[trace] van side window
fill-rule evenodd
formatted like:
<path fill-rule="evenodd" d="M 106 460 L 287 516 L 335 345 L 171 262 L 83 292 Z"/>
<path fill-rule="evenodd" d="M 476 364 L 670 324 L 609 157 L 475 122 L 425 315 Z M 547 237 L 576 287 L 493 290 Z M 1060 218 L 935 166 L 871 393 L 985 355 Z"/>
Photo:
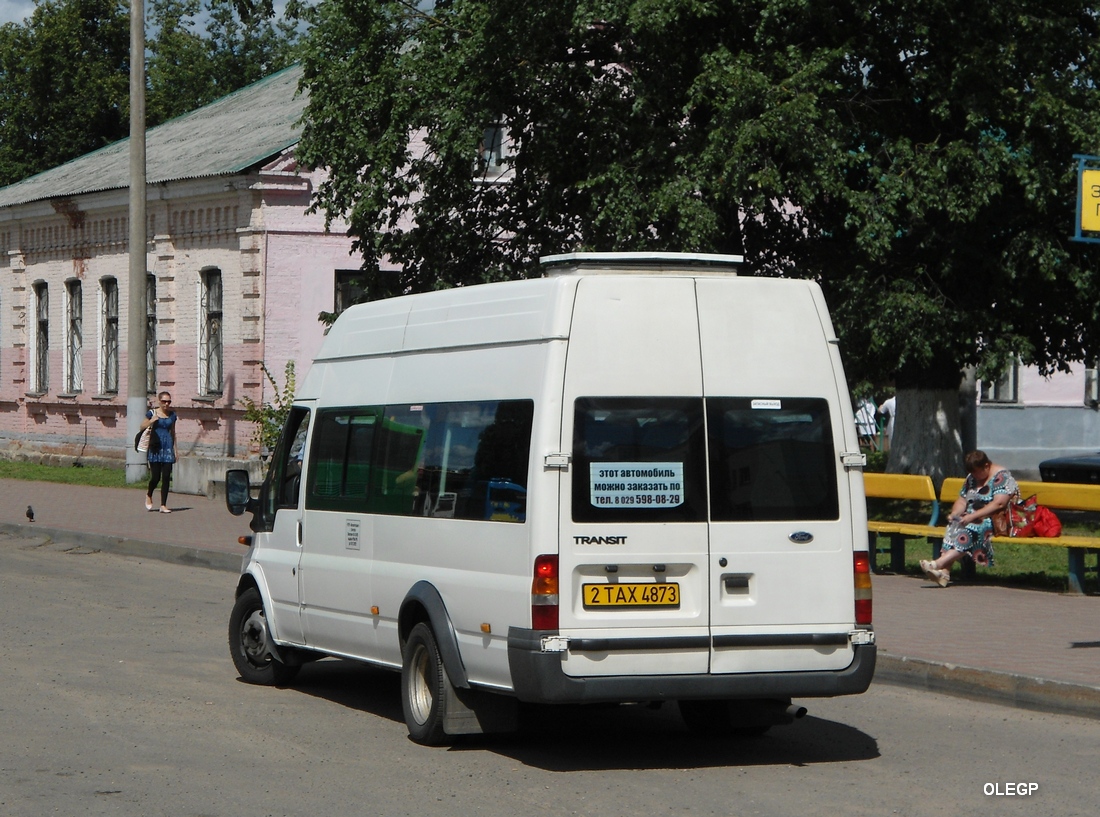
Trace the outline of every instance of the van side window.
<path fill-rule="evenodd" d="M 379 409 L 364 407 L 352 409 L 321 410 L 317 412 L 317 425 L 311 455 L 308 484 L 307 508 L 361 512 L 367 510 L 367 495 L 370 482 L 372 454 Z"/>
<path fill-rule="evenodd" d="M 525 522 L 529 462 L 533 415 L 533 400 L 513 400 L 328 409 L 317 411 L 317 428 L 312 446 L 307 503 L 309 509 L 394 515 L 518 522 Z"/>
<path fill-rule="evenodd" d="M 417 475 L 422 466 L 425 436 L 430 424 L 430 419 L 423 405 L 400 407 L 386 407 L 375 457 L 377 468 L 375 482 L 371 492 L 369 511 L 375 513 L 402 515 L 413 515 L 416 510 L 417 488 Z"/>
<path fill-rule="evenodd" d="M 291 409 L 278 444 L 272 453 L 268 486 L 264 493 L 265 517 L 269 520 L 273 520 L 275 511 L 281 508 L 298 508 L 302 468 L 302 455 L 305 445 L 310 419 L 310 410 L 295 406 Z"/>
<path fill-rule="evenodd" d="M 837 460 L 834 454 L 829 412 L 826 400 L 805 398 L 707 398 L 707 407 L 711 484 L 711 513 L 714 521 L 787 520 L 834 520 L 839 518 L 837 490 Z"/>
<path fill-rule="evenodd" d="M 518 400 L 403 405 L 386 407 L 378 450 L 379 466 L 371 495 L 370 510 L 378 513 L 432 517 L 517 522 L 525 521 L 529 461 L 534 401 Z"/>
<path fill-rule="evenodd" d="M 572 519 L 577 522 L 706 521 L 703 411 L 701 398 L 591 398 L 579 398 L 575 404 L 572 482 Z"/>

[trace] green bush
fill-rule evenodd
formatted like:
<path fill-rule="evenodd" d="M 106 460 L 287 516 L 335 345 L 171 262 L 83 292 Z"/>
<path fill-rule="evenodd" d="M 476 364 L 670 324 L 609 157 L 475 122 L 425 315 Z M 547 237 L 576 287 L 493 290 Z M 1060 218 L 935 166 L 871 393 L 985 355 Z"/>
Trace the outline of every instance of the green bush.
<path fill-rule="evenodd" d="M 867 463 L 864 469 L 866 472 L 885 473 L 889 458 L 888 452 L 876 450 L 866 452 Z"/>
<path fill-rule="evenodd" d="M 256 424 L 251 440 L 261 447 L 261 452 L 266 453 L 274 450 L 286 421 L 295 395 L 295 364 L 293 360 L 287 362 L 284 371 L 284 384 L 281 389 L 265 364 L 261 363 L 261 370 L 273 388 L 272 402 L 257 403 L 249 397 L 240 398 L 239 402 L 244 408 L 244 419 Z"/>

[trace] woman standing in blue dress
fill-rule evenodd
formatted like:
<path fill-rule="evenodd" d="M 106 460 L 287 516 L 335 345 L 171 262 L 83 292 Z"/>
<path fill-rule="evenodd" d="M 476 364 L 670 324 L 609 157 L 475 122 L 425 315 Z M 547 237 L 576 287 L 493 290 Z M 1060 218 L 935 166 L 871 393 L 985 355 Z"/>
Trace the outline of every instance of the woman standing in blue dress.
<path fill-rule="evenodd" d="M 921 560 L 920 565 L 925 577 L 945 588 L 950 580 L 951 565 L 969 554 L 978 565 L 993 565 L 993 516 L 1006 509 L 1019 493 L 1018 485 L 1008 470 L 992 462 L 983 451 L 976 450 L 967 454 L 964 461 L 968 475 L 950 512 L 948 530 L 941 549 L 941 556 L 934 561 Z"/>
<path fill-rule="evenodd" d="M 171 513 L 167 505 L 172 468 L 176 458 L 176 429 L 177 415 L 171 409 L 172 397 L 166 390 L 158 395 L 159 404 L 155 409 L 148 411 L 142 425 L 142 429 L 151 428 L 147 459 L 150 471 L 150 480 L 144 505 L 149 512 L 154 510 L 152 498 L 155 488 L 160 482 L 160 513 Z"/>

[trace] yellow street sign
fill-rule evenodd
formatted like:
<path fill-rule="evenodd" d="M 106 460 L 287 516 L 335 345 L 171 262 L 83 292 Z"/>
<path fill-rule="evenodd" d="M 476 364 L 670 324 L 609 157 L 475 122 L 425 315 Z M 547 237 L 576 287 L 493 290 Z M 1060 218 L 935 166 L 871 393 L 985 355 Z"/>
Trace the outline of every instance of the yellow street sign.
<path fill-rule="evenodd" d="M 1084 169 L 1080 172 L 1081 188 L 1079 193 L 1080 209 L 1080 231 L 1085 232 L 1100 232 L 1100 169 Z"/>

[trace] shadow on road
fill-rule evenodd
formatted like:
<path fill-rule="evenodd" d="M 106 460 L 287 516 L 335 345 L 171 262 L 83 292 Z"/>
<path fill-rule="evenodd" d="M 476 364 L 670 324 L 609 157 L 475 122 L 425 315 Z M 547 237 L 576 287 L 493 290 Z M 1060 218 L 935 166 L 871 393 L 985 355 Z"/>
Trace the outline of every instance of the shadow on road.
<path fill-rule="evenodd" d="M 789 726 L 775 727 L 763 737 L 747 739 L 703 739 L 686 730 L 674 702 L 658 705 L 523 706 L 521 732 L 509 734 L 465 736 L 457 739 L 448 751 L 490 751 L 543 771 L 587 771 L 777 765 L 808 765 L 868 760 L 880 757 L 877 741 L 866 733 L 845 724 L 809 715 Z M 304 667 L 291 689 L 362 712 L 402 724 L 399 674 L 351 661 L 327 659 Z M 812 709 L 813 702 L 800 701 Z"/>

